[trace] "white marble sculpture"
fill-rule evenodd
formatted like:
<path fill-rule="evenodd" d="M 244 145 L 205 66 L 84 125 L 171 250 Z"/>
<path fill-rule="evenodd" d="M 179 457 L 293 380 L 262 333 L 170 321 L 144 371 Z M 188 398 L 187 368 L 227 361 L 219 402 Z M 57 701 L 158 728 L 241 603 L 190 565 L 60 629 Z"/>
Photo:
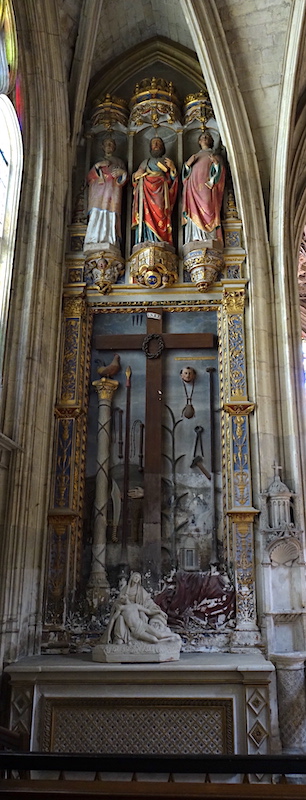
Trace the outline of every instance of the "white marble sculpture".
<path fill-rule="evenodd" d="M 181 646 L 180 636 L 174 634 L 167 625 L 167 616 L 153 600 L 149 594 L 141 585 L 141 574 L 133 571 L 126 586 L 122 589 L 113 605 L 107 627 L 103 635 L 101 643 L 93 649 L 93 660 L 104 662 L 154 662 L 178 660 Z"/>

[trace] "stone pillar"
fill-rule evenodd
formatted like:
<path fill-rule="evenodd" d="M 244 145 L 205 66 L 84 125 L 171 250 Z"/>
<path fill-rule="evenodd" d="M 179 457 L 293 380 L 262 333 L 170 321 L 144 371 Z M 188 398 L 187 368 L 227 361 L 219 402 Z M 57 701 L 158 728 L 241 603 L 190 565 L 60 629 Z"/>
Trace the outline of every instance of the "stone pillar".
<path fill-rule="evenodd" d="M 92 383 L 98 393 L 98 442 L 97 467 L 94 512 L 94 532 L 92 550 L 92 559 L 91 572 L 87 589 L 87 598 L 92 608 L 97 608 L 99 604 L 106 602 L 109 596 L 109 585 L 105 570 L 106 554 L 107 511 L 108 495 L 109 466 L 111 433 L 111 407 L 113 395 L 119 385 L 118 381 L 103 377 Z"/>
<path fill-rule="evenodd" d="M 55 439 L 53 469 L 53 481 L 49 514 L 48 548 L 47 557 L 44 612 L 44 624 L 42 640 L 42 647 L 47 651 L 49 642 L 53 653 L 56 642 L 60 646 L 60 641 L 67 649 L 67 639 L 65 629 L 67 615 L 73 613 L 76 588 L 80 581 L 80 561 L 78 554 L 82 533 L 82 512 L 85 460 L 80 454 L 85 451 L 86 433 L 86 404 L 85 397 L 89 365 L 86 358 L 86 351 L 89 341 L 88 311 L 82 288 L 71 280 L 71 285 L 65 288 L 63 307 L 62 338 L 57 399 L 55 411 Z M 79 277 L 83 274 L 82 268 Z"/>
<path fill-rule="evenodd" d="M 254 520 L 259 511 L 252 506 L 252 491 L 249 437 L 249 416 L 254 410 L 255 404 L 248 399 L 247 391 L 244 331 L 244 310 L 245 292 L 243 284 L 234 289 L 224 282 L 222 335 L 224 356 L 222 368 L 224 389 L 223 400 L 223 419 L 227 466 L 227 480 L 226 493 L 230 506 L 227 510 L 230 527 L 228 539 L 228 558 L 235 566 L 236 608 L 236 629 L 231 636 L 231 650 L 260 645 L 260 634 L 258 630 L 256 615 L 254 538 Z"/>
<path fill-rule="evenodd" d="M 270 660 L 276 665 L 277 679 L 278 707 L 280 734 L 283 750 L 286 753 L 306 753 L 306 709 L 305 686 L 305 665 L 306 653 L 296 652 L 292 653 L 276 654 L 271 655 Z"/>

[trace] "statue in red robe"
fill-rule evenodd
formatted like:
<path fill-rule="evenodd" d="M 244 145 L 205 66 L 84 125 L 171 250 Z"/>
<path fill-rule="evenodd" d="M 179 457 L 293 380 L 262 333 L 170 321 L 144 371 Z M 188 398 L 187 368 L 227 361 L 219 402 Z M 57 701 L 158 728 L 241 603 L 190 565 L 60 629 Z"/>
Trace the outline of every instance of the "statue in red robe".
<path fill-rule="evenodd" d="M 116 148 L 116 141 L 110 136 L 106 136 L 103 141 L 102 146 L 105 158 L 93 165 L 87 176 L 88 190 L 88 224 L 84 244 L 84 250 L 89 245 L 107 243 L 120 246 L 121 236 L 121 210 L 122 188 L 127 180 L 127 173 L 124 163 L 114 155 Z"/>
<path fill-rule="evenodd" d="M 206 131 L 199 136 L 200 151 L 193 155 L 184 163 L 182 172 L 183 186 L 182 209 L 183 216 L 182 221 L 185 230 L 184 235 L 184 242 L 218 240 L 223 242 L 220 217 L 225 181 L 225 168 L 220 158 L 213 151 L 214 142 L 210 133 Z"/>
<path fill-rule="evenodd" d="M 132 215 L 132 227 L 135 231 L 135 244 L 142 242 L 163 242 L 173 245 L 171 217 L 177 194 L 178 184 L 177 170 L 173 161 L 165 155 L 165 146 L 163 140 L 159 137 L 153 137 L 150 142 L 150 158 L 142 162 L 133 176 L 134 197 Z"/>

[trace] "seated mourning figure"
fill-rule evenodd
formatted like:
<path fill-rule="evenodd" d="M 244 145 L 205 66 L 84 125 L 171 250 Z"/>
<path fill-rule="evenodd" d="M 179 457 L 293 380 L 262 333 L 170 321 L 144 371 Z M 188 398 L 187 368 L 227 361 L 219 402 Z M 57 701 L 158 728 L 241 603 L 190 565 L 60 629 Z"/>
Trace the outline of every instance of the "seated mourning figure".
<path fill-rule="evenodd" d="M 177 660 L 179 656 L 181 641 L 180 637 L 171 631 L 167 624 L 167 615 L 152 599 L 148 592 L 141 586 L 141 574 L 133 571 L 127 584 L 120 592 L 113 605 L 107 627 L 102 638 L 101 644 L 96 646 L 93 651 L 93 660 L 104 661 L 158 661 Z"/>

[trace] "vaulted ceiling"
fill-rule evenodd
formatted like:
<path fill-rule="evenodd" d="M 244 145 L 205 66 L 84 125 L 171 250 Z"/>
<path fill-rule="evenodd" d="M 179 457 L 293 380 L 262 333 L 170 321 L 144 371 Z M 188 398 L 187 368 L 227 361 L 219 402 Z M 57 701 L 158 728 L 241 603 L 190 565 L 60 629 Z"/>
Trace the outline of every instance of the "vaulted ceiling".
<path fill-rule="evenodd" d="M 91 70 L 91 79 L 109 62 L 131 48 L 155 37 L 162 37 L 167 38 L 190 49 L 194 49 L 189 31 L 179 0 L 132 0 L 101 0 L 102 17 L 98 28 Z M 71 65 L 82 10 L 83 0 L 61 0 L 59 10 L 65 56 L 65 62 L 68 72 Z"/>
<path fill-rule="evenodd" d="M 292 21 L 290 4 L 284 0 L 275 1 L 260 0 L 252 8 L 247 0 L 215 0 L 215 6 L 223 27 L 224 39 L 230 49 L 238 84 L 252 128 L 264 193 L 267 201 L 269 196 L 268 178 L 273 161 L 273 147 L 275 143 L 275 125 L 277 118 L 285 65 L 286 43 Z M 196 63 L 196 39 L 193 43 L 185 11 L 188 4 L 177 0 L 100 0 L 96 0 L 96 8 L 101 12 L 97 24 L 95 42 L 88 67 L 89 93 L 92 99 L 111 63 L 115 63 L 120 74 L 120 59 L 133 49 L 141 46 L 144 53 L 144 45 L 156 39 L 172 42 L 193 55 Z M 58 9 L 62 34 L 62 50 L 67 79 L 71 73 L 75 51 L 82 35 L 81 26 L 93 0 L 58 0 Z M 305 107 L 306 61 L 303 45 L 305 37 L 301 36 L 300 56 L 295 93 L 297 114 L 301 116 L 301 108 Z M 299 267 L 299 282 L 303 329 L 306 336 L 305 287 L 305 256 L 303 243 Z M 127 80 L 127 91 L 131 87 Z M 302 160 L 299 169 L 303 170 Z M 122 84 L 126 78 L 124 74 Z"/>

